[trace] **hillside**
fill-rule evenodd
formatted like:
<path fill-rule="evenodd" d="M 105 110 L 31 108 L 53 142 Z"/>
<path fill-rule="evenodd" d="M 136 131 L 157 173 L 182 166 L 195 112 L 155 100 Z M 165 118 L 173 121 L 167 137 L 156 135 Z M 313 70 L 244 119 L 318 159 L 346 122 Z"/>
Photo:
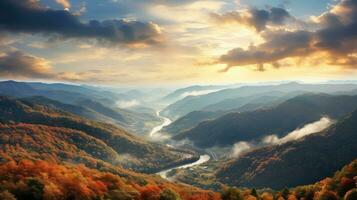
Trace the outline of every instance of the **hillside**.
<path fill-rule="evenodd" d="M 44 106 L 25 101 L 11 99 L 6 97 L 0 97 L 0 120 L 4 123 L 8 124 L 15 123 L 22 123 L 38 125 L 43 125 L 53 127 L 58 127 L 76 130 L 86 134 L 86 135 L 97 139 L 116 152 L 119 156 L 119 160 L 121 165 L 126 168 L 130 168 L 144 172 L 154 172 L 168 167 L 178 163 L 185 162 L 184 158 L 187 154 L 175 150 L 162 145 L 150 143 L 136 137 L 112 125 L 88 120 L 69 113 L 64 111 L 54 109 Z M 116 164 L 116 160 L 110 163 Z M 96 157 L 101 159 L 101 157 Z"/>
<path fill-rule="evenodd" d="M 313 183 L 327 176 L 331 176 L 335 171 L 357 158 L 357 110 L 351 114 L 337 122 L 336 124 L 322 132 L 311 135 L 296 141 L 291 142 L 280 145 L 258 149 L 247 153 L 234 160 L 227 162 L 217 174 L 220 181 L 237 186 L 281 188 Z"/>
<path fill-rule="evenodd" d="M 10 96 L 25 99 L 32 102 L 50 106 L 57 106 L 61 109 L 65 106 L 65 111 L 87 118 L 100 121 L 113 123 L 132 133 L 139 134 L 146 134 L 155 126 L 160 123 L 160 119 L 156 117 L 154 110 L 149 111 L 145 110 L 142 114 L 141 112 L 118 108 L 116 104 L 117 100 L 123 99 L 127 100 L 127 95 L 119 94 L 102 90 L 67 84 L 51 84 L 27 82 L 5 81 L 0 82 L 0 95 Z"/>
<path fill-rule="evenodd" d="M 188 200 L 193 200 L 197 199 L 206 200 L 219 200 L 220 197 L 218 193 L 203 190 L 185 185 L 171 183 L 156 177 L 133 173 L 129 171 L 124 172 L 126 176 L 120 176 L 109 173 L 102 172 L 79 165 L 75 166 L 67 164 L 60 164 L 48 161 L 36 161 L 22 160 L 18 162 L 12 161 L 0 164 L 0 180 L 1 184 L 0 191 L 0 199 L 5 200 L 41 200 L 92 200 L 96 199 L 125 200 L 146 200 L 150 199 L 155 200 L 161 199 L 166 200 L 173 200 L 177 199 Z"/>
<path fill-rule="evenodd" d="M 186 131 L 194 127 L 198 124 L 203 121 L 210 120 L 212 120 L 219 117 L 223 115 L 227 112 L 218 111 L 214 112 L 210 111 L 193 111 L 178 119 L 173 122 L 169 125 L 163 128 L 163 131 L 171 135 L 175 135 L 182 132 Z"/>
<path fill-rule="evenodd" d="M 284 84 L 276 85 L 269 85 L 247 86 L 243 86 L 238 88 L 230 89 L 226 89 L 204 95 L 196 96 L 189 96 L 170 105 L 165 108 L 162 113 L 163 114 L 173 119 L 176 119 L 192 111 L 196 111 L 201 110 L 210 105 L 215 104 L 228 99 L 235 99 L 235 103 L 233 103 L 238 105 L 241 100 L 245 102 L 245 98 L 251 96 L 255 96 L 256 98 L 260 96 L 265 96 L 270 93 L 273 94 L 297 92 L 332 93 L 344 91 L 350 91 L 357 88 L 357 85 L 353 84 L 302 84 L 294 82 Z M 239 108 L 236 105 L 235 108 Z"/>
<path fill-rule="evenodd" d="M 243 98 L 243 100 L 231 99 L 224 100 L 216 104 L 210 105 L 204 108 L 200 111 L 193 111 L 179 118 L 163 129 L 167 133 L 171 135 L 175 135 L 193 128 L 199 124 L 204 121 L 211 120 L 215 119 L 229 113 L 234 112 L 242 112 L 253 111 L 259 109 L 267 108 L 275 106 L 284 101 L 288 99 L 292 95 L 285 95 L 282 97 L 264 96 Z"/>
<path fill-rule="evenodd" d="M 174 137 L 172 139 L 181 140 L 187 138 L 193 142 L 198 146 L 203 147 L 211 147 L 217 145 L 223 146 L 228 145 L 232 145 L 239 141 L 245 141 L 256 140 L 267 135 L 275 134 L 281 137 L 290 132 L 304 125 L 318 120 L 323 116 L 328 116 L 334 119 L 342 116 L 357 108 L 357 96 L 332 96 L 324 94 L 308 94 L 295 97 L 284 102 L 273 108 L 257 110 L 249 112 L 235 113 L 229 113 L 217 119 L 209 121 L 205 121 L 193 128 Z"/>

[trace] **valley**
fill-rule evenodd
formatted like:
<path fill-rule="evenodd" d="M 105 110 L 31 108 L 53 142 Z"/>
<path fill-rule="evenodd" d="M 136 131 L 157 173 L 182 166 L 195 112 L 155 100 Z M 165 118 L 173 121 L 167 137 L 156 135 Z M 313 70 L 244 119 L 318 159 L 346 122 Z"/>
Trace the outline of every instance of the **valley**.
<path fill-rule="evenodd" d="M 169 173 L 174 170 L 179 169 L 184 169 L 189 168 L 200 165 L 209 161 L 210 160 L 210 156 L 205 154 L 206 155 L 200 155 L 198 159 L 199 160 L 194 161 L 191 163 L 175 166 L 156 173 L 157 174 L 161 176 L 161 177 L 165 179 L 172 180 L 166 175 Z M 155 137 L 159 137 L 164 138 L 166 137 L 162 135 L 158 136 L 154 135 L 156 134 L 160 134 L 160 131 L 165 127 L 171 124 L 173 122 L 168 118 L 164 117 L 160 115 L 160 111 L 157 111 L 157 116 L 163 120 L 162 124 L 157 126 L 153 128 L 149 134 L 150 137 L 154 138 L 154 140 L 156 140 Z M 167 144 L 165 145 L 171 146 L 173 146 L 169 144 Z M 192 157 L 192 155 L 188 155 L 188 157 Z"/>
<path fill-rule="evenodd" d="M 0 0 L 0 200 L 357 200 L 357 0 L 143 0 Z"/>
<path fill-rule="evenodd" d="M 161 98 L 148 102 L 142 101 L 140 105 L 119 109 L 109 102 L 119 102 L 123 95 L 110 90 L 94 89 L 85 92 L 86 95 L 95 94 L 90 101 L 68 101 L 57 97 L 57 89 L 51 89 L 52 85 L 36 83 L 36 88 L 47 88 L 53 96 L 41 95 L 37 92 L 24 96 L 17 92 L 15 96 L 9 96 L 7 92 L 2 92 L 1 87 L 11 87 L 14 91 L 29 90 L 32 84 L 17 82 L 0 82 L 0 118 L 0 166 L 7 170 L 10 166 L 22 173 L 18 166 L 29 168 L 41 183 L 48 182 L 34 170 L 33 165 L 47 166 L 43 170 L 50 170 L 50 166 L 64 170 L 64 173 L 77 173 L 87 180 L 95 178 L 85 174 L 89 171 L 99 177 L 103 177 L 103 173 L 110 173 L 114 177 L 109 180 L 101 178 L 102 182 L 125 180 L 127 187 L 134 187 L 136 192 L 126 191 L 106 193 L 106 197 L 120 195 L 119 199 L 144 199 L 146 189 L 157 191 L 148 195 L 164 196 L 169 189 L 169 195 L 189 200 L 194 197 L 213 200 L 225 199 L 224 195 L 230 192 L 240 193 L 243 199 L 251 198 L 252 187 L 258 191 L 258 195 L 283 195 L 278 192 L 288 187 L 293 193 L 289 194 L 296 196 L 295 190 L 303 185 L 317 183 L 357 159 L 356 149 L 357 97 L 352 91 L 350 96 L 348 90 L 357 90 L 357 85 L 349 84 L 329 85 L 332 89 L 328 90 L 322 85 L 306 85 L 303 92 L 299 91 L 305 84 L 285 83 L 279 85 L 249 86 L 261 92 L 257 92 L 233 99 L 229 95 L 218 102 L 202 107 L 191 104 L 193 111 L 176 119 L 171 116 L 181 113 L 171 110 L 168 116 L 167 110 L 174 104 L 192 96 L 187 95 L 190 90 L 184 88 L 185 96 L 173 91 L 175 98 L 165 98 L 166 104 L 163 104 Z M 191 91 L 195 98 L 205 99 L 221 93 L 220 95 L 234 91 L 245 91 L 247 86 L 209 91 L 203 86 L 204 92 Z M 70 85 L 61 85 L 59 94 L 69 92 L 79 96 L 78 88 L 74 88 Z M 125 97 L 125 101 L 138 101 L 145 93 L 128 91 L 131 97 Z M 141 122 L 130 123 L 131 129 L 125 128 L 132 113 L 136 113 L 135 119 Z M 23 199 L 16 189 L 6 188 L 19 199 Z M 99 99 L 106 98 L 110 93 L 113 99 L 104 104 Z M 92 192 L 100 196 L 99 191 L 87 185 Z M 59 186 L 63 183 L 51 179 Z M 76 199 L 82 198 L 71 193 Z M 6 177 L 12 181 L 14 177 Z M 319 191 L 318 187 L 313 190 Z"/>

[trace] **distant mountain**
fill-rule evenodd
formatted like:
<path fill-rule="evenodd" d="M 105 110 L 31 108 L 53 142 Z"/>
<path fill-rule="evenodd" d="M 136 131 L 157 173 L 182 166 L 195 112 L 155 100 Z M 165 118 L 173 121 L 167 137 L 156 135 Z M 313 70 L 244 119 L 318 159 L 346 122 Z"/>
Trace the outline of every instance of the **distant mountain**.
<path fill-rule="evenodd" d="M 325 94 L 306 94 L 295 97 L 284 102 L 275 107 L 271 108 L 239 113 L 230 113 L 211 121 L 205 121 L 193 128 L 174 137 L 172 139 L 181 140 L 187 138 L 199 147 L 211 147 L 217 145 L 222 146 L 231 145 L 239 141 L 245 141 L 256 140 L 268 135 L 275 134 L 280 137 L 304 125 L 318 120 L 323 116 L 328 116 L 332 118 L 338 118 L 348 113 L 357 108 L 357 96 L 333 96 Z"/>
<path fill-rule="evenodd" d="M 106 92 L 94 90 L 84 87 L 73 85 L 59 83 L 53 84 L 27 82 L 4 81 L 0 83 L 0 95 L 10 96 L 17 97 L 42 96 L 56 100 L 66 103 L 74 103 L 86 99 L 91 99 L 95 100 L 100 101 L 107 104 L 112 104 L 116 103 L 113 100 L 116 94 L 110 92 Z"/>
<path fill-rule="evenodd" d="M 337 170 L 357 158 L 357 110 L 340 120 L 334 125 L 324 131 L 307 136 L 301 139 L 280 145 L 262 148 L 246 153 L 238 158 L 226 163 L 224 167 L 217 174 L 219 178 L 222 182 L 238 186 L 257 187 L 269 187 L 278 189 L 295 186 L 302 184 L 309 184 L 319 180 L 327 176 L 331 176 Z"/>
<path fill-rule="evenodd" d="M 223 115 L 227 112 L 218 111 L 214 112 L 208 111 L 193 111 L 182 117 L 176 120 L 169 125 L 163 128 L 163 131 L 171 135 L 175 135 L 182 132 L 186 131 L 194 127 L 200 123 L 207 120 L 212 120 L 217 118 Z"/>
<path fill-rule="evenodd" d="M 38 96 L 35 96 L 31 97 L 21 98 L 22 101 L 30 102 L 34 104 L 45 106 L 49 107 L 53 109 L 62 110 L 82 117 L 93 120 L 111 122 L 115 123 L 115 121 L 111 118 L 100 113 L 96 112 L 96 111 L 84 106 L 75 105 L 62 103 L 58 101 L 46 98 L 47 97 Z"/>
<path fill-rule="evenodd" d="M 259 104 L 261 105 L 266 104 L 270 104 L 274 102 L 279 100 L 281 97 L 285 95 L 285 93 L 281 92 L 271 92 L 273 93 L 262 94 L 245 97 L 240 97 L 236 98 L 226 99 L 217 103 L 213 104 L 211 104 L 203 108 L 202 109 L 202 110 L 207 111 L 221 111 L 238 110 L 239 108 L 248 104 Z M 289 98 L 287 96 L 285 100 Z"/>
<path fill-rule="evenodd" d="M 80 151 L 84 151 L 92 157 L 107 161 L 114 165 L 118 165 L 144 172 L 154 172 L 169 167 L 178 163 L 185 162 L 187 153 L 183 153 L 159 144 L 154 144 L 138 138 L 112 125 L 88 120 L 61 110 L 22 100 L 11 99 L 7 97 L 0 97 L 0 121 L 4 124 L 15 124 L 11 129 L 21 135 L 23 127 L 16 124 L 21 123 L 34 125 L 28 131 L 34 130 L 32 134 L 39 134 L 38 137 L 42 139 L 35 142 L 46 143 L 47 137 L 40 135 L 52 133 L 60 135 L 52 137 L 64 137 L 63 141 L 58 138 L 53 141 L 53 151 L 57 148 L 67 148 L 77 151 L 75 148 L 69 148 L 74 145 Z M 24 141 L 19 140 L 14 144 L 33 154 L 37 153 L 36 143 L 27 143 L 26 137 L 21 137 Z M 73 136 L 61 136 L 61 132 L 75 135 L 75 139 L 69 139 Z M 77 162 L 69 157 L 65 157 L 71 162 Z M 64 128 L 62 130 L 54 129 L 50 127 Z M 43 133 L 36 133 L 43 129 Z M 54 158 L 61 157 L 62 153 L 59 155 Z M 44 148 L 42 153 L 46 154 Z M 101 145 L 96 145 L 96 141 Z M 106 151 L 101 153 L 99 151 Z"/>
<path fill-rule="evenodd" d="M 145 134 L 150 132 L 151 128 L 160 123 L 160 119 L 156 116 L 155 111 L 141 107 L 133 111 L 117 108 L 116 101 L 122 98 L 128 98 L 127 96 L 123 97 L 123 95 L 100 90 L 94 90 L 93 88 L 57 83 L 58 84 L 30 83 L 10 81 L 5 81 L 0 83 L 0 95 L 12 96 L 14 97 L 23 98 L 36 103 L 36 101 L 44 105 L 58 106 L 58 108 L 63 109 L 67 111 L 90 119 L 114 123 L 122 127 L 131 132 L 138 134 Z M 48 98 L 47 100 L 39 98 L 40 96 Z M 52 101 L 59 101 L 56 103 Z"/>
<path fill-rule="evenodd" d="M 204 110 L 204 108 L 210 105 L 215 104 L 227 99 L 236 99 L 234 104 L 238 104 L 241 99 L 243 102 L 242 104 L 246 103 L 244 97 L 255 96 L 265 96 L 270 93 L 275 97 L 274 93 L 278 94 L 281 92 L 287 93 L 296 92 L 304 93 L 304 92 L 327 93 L 332 93 L 344 91 L 350 91 L 357 88 L 357 84 L 302 84 L 294 82 L 289 83 L 276 85 L 250 86 L 243 86 L 238 88 L 230 89 L 226 89 L 204 95 L 196 96 L 189 96 L 170 105 L 165 108 L 162 112 L 162 114 L 171 118 L 176 119 L 192 111 Z"/>
<path fill-rule="evenodd" d="M 242 112 L 253 111 L 259 109 L 267 108 L 275 106 L 287 99 L 291 96 L 294 96 L 291 94 L 288 95 L 285 95 L 281 97 L 266 96 L 256 97 L 248 97 L 240 99 L 228 99 L 218 103 L 210 105 L 206 107 L 201 111 L 193 111 L 181 117 L 173 122 L 169 125 L 163 128 L 163 132 L 164 131 L 171 135 L 175 135 L 193 128 L 202 122 L 215 119 L 220 117 L 226 114 L 234 112 Z"/>

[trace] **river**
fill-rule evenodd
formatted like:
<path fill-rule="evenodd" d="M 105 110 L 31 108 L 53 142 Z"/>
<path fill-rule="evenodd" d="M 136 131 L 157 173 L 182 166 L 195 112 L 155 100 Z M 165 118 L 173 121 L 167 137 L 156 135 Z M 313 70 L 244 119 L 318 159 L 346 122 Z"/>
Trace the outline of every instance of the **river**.
<path fill-rule="evenodd" d="M 200 157 L 197 161 L 190 163 L 182 165 L 179 165 L 175 167 L 158 172 L 157 174 L 159 174 L 162 178 L 169 179 L 167 176 L 168 172 L 169 172 L 175 169 L 183 169 L 188 168 L 202 164 L 210 160 L 211 157 L 209 155 L 205 154 L 204 155 L 200 155 Z M 150 137 L 153 137 L 158 133 L 166 126 L 170 125 L 173 122 L 168 118 L 164 117 L 160 115 L 160 111 L 157 111 L 156 113 L 158 117 L 162 119 L 163 121 L 163 123 L 153 128 L 150 133 Z"/>
<path fill-rule="evenodd" d="M 168 118 L 164 117 L 160 115 L 160 111 L 157 111 L 156 114 L 159 118 L 163 119 L 163 123 L 153 128 L 150 133 L 150 137 L 152 137 L 157 133 L 163 128 L 166 126 L 170 125 L 173 122 Z"/>

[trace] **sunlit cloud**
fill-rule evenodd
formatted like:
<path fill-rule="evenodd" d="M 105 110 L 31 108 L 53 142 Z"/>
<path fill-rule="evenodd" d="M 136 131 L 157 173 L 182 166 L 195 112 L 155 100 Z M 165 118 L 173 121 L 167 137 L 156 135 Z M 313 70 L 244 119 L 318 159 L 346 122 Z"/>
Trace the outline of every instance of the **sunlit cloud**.
<path fill-rule="evenodd" d="M 272 30 L 264 31 L 261 35 L 265 42 L 258 45 L 252 45 L 245 49 L 241 48 L 235 48 L 229 51 L 220 57 L 218 62 L 226 64 L 227 66 L 224 71 L 228 71 L 231 67 L 240 66 L 256 66 L 257 71 L 265 71 L 265 65 L 269 65 L 276 68 L 283 66 L 279 62 L 289 58 L 298 60 L 314 58 L 316 54 L 320 55 L 325 54 L 324 59 L 318 58 L 319 61 L 313 61 L 313 63 L 322 61 L 321 65 L 334 65 L 351 68 L 354 67 L 357 62 L 355 54 L 356 50 L 357 38 L 356 30 L 357 30 L 356 22 L 357 10 L 357 2 L 350 0 L 342 0 L 342 1 L 320 16 L 315 19 L 317 30 Z M 298 66 L 298 62 L 292 66 Z"/>
<path fill-rule="evenodd" d="M 53 39 L 61 40 L 66 39 L 93 39 L 100 43 L 104 43 L 108 45 L 122 44 L 131 47 L 143 47 L 157 44 L 163 42 L 163 37 L 159 26 L 152 22 L 142 22 L 134 20 L 119 19 L 99 21 L 95 20 L 92 20 L 88 22 L 83 22 L 75 15 L 65 10 L 55 10 L 42 7 L 37 1 L 25 0 L 4 0 L 0 2 L 0 11 L 4 17 L 0 17 L 0 31 L 16 33 L 41 34 L 44 36 L 49 36 Z"/>

